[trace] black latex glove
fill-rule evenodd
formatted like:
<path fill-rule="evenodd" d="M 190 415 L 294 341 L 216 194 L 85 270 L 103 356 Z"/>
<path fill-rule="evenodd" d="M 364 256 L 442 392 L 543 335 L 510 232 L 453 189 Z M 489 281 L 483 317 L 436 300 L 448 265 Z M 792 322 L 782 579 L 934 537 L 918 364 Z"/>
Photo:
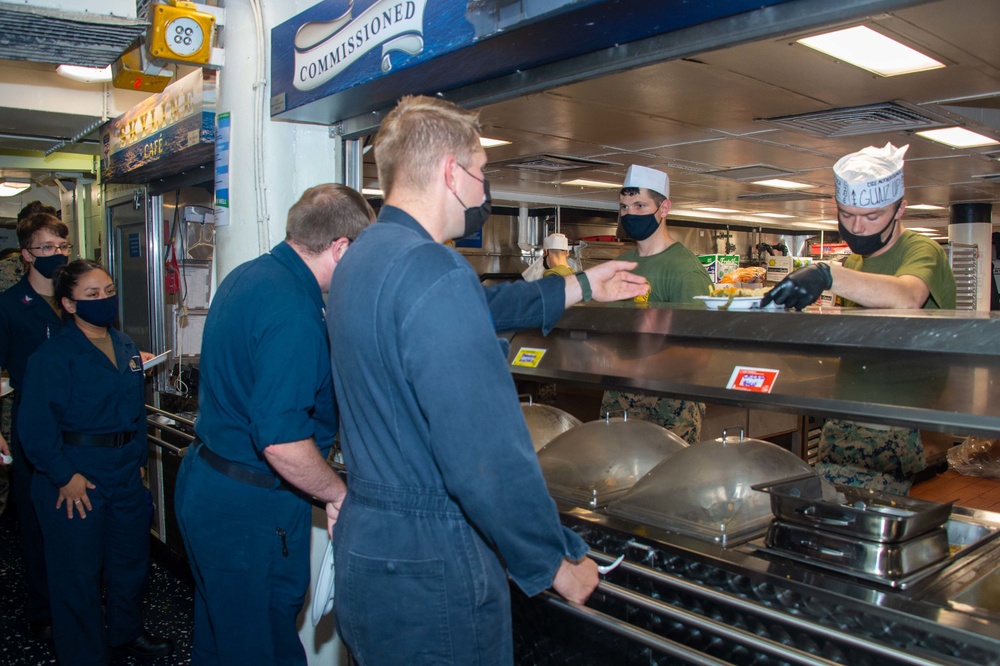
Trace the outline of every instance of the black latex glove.
<path fill-rule="evenodd" d="M 772 302 L 790 308 L 800 310 L 814 303 L 819 297 L 823 291 L 831 288 L 833 281 L 829 266 L 825 263 L 814 263 L 803 267 L 790 274 L 763 297 L 760 303 L 760 307 L 765 307 Z"/>

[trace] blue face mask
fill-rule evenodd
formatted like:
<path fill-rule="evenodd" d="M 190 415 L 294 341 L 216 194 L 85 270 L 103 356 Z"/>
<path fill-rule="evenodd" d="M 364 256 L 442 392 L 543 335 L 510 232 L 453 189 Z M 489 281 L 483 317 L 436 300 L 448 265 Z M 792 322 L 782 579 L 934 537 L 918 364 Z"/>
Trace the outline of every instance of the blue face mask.
<path fill-rule="evenodd" d="M 76 315 L 86 322 L 94 326 L 107 328 L 112 327 L 118 314 L 118 294 L 101 299 L 91 300 L 82 300 L 76 301 Z"/>
<path fill-rule="evenodd" d="M 67 264 L 68 260 L 67 256 L 61 253 L 57 253 L 50 256 L 36 257 L 33 263 L 34 269 L 46 279 L 51 279 L 56 269 Z"/>
<path fill-rule="evenodd" d="M 631 239 L 638 241 L 646 240 L 656 231 L 660 224 L 654 214 L 639 215 L 631 214 L 626 214 L 621 216 L 622 227 Z"/>

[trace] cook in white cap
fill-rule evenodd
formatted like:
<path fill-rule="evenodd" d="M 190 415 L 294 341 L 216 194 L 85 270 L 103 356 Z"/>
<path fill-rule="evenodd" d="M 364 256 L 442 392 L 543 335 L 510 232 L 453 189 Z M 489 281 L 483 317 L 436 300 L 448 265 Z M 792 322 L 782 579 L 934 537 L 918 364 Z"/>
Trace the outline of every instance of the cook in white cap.
<path fill-rule="evenodd" d="M 900 222 L 906 203 L 903 199 L 903 157 L 908 147 L 896 148 L 891 143 L 881 148 L 869 147 L 840 159 L 834 166 L 839 232 L 853 253 L 841 264 L 814 263 L 790 274 L 762 299 L 798 309 L 812 304 L 825 288 L 835 292 L 838 305 L 889 308 L 955 308 L 956 284 L 947 257 L 940 245 L 924 236 L 901 228 Z M 919 430 L 828 418 L 822 427 L 815 470 L 830 482 L 903 495 L 908 493 L 914 475 L 926 466 L 922 440 Z M 851 363 L 842 362 L 837 381 L 854 387 L 852 398 L 865 402 L 864 387 L 851 376 Z"/>
<path fill-rule="evenodd" d="M 568 263 L 569 247 L 568 237 L 560 233 L 552 233 L 543 240 L 543 260 L 545 268 L 543 276 L 558 275 L 563 277 L 574 274 L 576 270 Z"/>
<path fill-rule="evenodd" d="M 707 296 L 712 288 L 711 280 L 705 268 L 693 253 L 670 235 L 666 223 L 671 204 L 669 197 L 669 177 L 665 172 L 633 164 L 627 171 L 619 199 L 622 228 L 629 237 L 636 241 L 637 247 L 618 258 L 638 263 L 633 272 L 645 278 L 650 284 L 650 293 L 633 299 L 638 303 L 693 303 L 695 296 Z M 600 415 L 626 410 L 632 416 L 658 423 L 691 443 L 699 443 L 704 404 L 681 399 L 666 398 L 630 392 L 605 391 Z"/>
<path fill-rule="evenodd" d="M 843 264 L 816 262 L 792 273 L 762 299 L 762 306 L 772 302 L 791 308 L 801 309 L 815 302 L 825 289 L 837 294 L 837 305 L 879 308 L 955 308 L 956 286 L 946 255 L 940 245 L 924 236 L 903 229 L 900 222 L 905 210 L 903 178 L 904 156 L 909 146 L 897 148 L 888 142 L 882 149 L 870 146 L 841 158 L 834 166 L 839 231 L 852 253 Z"/>

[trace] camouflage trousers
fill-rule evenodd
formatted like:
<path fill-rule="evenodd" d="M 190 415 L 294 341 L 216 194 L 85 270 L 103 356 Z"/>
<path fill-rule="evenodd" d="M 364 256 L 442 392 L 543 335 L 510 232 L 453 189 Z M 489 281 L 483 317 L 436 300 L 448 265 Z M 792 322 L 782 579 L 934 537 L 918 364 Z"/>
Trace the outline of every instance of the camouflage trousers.
<path fill-rule="evenodd" d="M 843 485 L 856 486 L 899 495 L 908 495 L 914 475 L 926 467 L 924 452 L 919 430 L 895 427 L 875 427 L 870 425 L 831 419 L 824 424 L 820 439 L 816 470 L 830 482 Z"/>
<path fill-rule="evenodd" d="M 670 430 L 690 444 L 698 444 L 701 440 L 702 419 L 705 413 L 705 404 L 681 399 L 667 398 L 637 393 L 610 390 L 605 392 L 602 400 L 600 418 L 609 413 L 614 416 L 621 412 L 627 412 L 628 417 L 655 423 Z"/>

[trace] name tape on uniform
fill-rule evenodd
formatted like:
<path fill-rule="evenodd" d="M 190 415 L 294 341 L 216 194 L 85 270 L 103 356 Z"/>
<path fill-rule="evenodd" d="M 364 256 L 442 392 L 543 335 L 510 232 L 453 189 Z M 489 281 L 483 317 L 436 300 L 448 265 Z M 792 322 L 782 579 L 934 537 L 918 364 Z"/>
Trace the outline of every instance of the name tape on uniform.
<path fill-rule="evenodd" d="M 545 349 L 531 348 L 525 348 L 521 347 L 518 351 L 512 363 L 515 366 L 536 368 L 539 364 L 546 351 Z"/>
<path fill-rule="evenodd" d="M 726 388 L 734 390 L 739 390 L 763 393 L 770 393 L 779 373 L 777 369 L 766 369 L 743 366 L 736 366 L 730 378 Z"/>

